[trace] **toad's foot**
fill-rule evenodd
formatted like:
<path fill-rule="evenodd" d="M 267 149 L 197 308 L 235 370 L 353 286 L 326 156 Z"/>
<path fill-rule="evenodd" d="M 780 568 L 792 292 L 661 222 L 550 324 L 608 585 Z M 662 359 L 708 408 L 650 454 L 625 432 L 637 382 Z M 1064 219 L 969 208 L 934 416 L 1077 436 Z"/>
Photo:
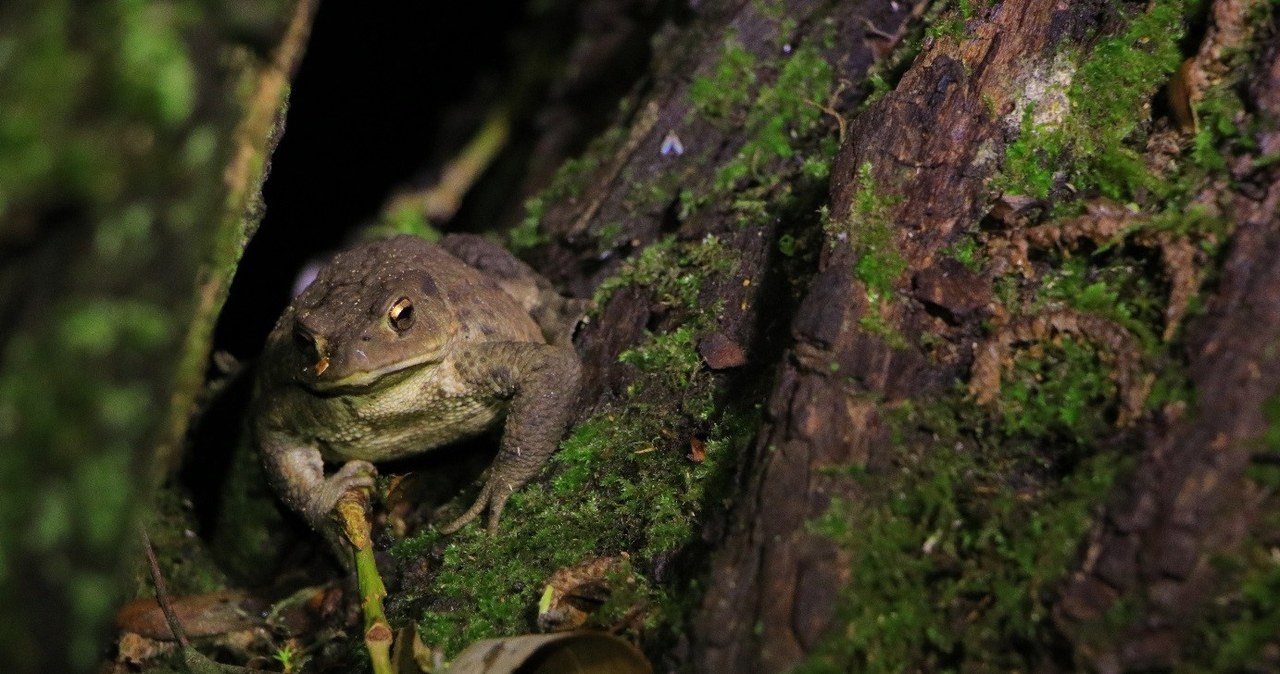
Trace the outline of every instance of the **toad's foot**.
<path fill-rule="evenodd" d="M 312 490 L 302 512 L 310 525 L 317 530 L 325 530 L 334 526 L 335 509 L 338 502 L 345 493 L 352 490 L 373 490 L 376 469 L 369 461 L 354 460 L 346 463 L 336 472 Z"/>
<path fill-rule="evenodd" d="M 501 514 L 508 499 L 515 490 L 512 486 L 495 478 L 490 478 L 485 484 L 475 502 L 467 511 L 447 525 L 439 530 L 446 535 L 455 533 L 475 519 L 484 511 L 488 509 L 488 535 L 496 535 Z"/>

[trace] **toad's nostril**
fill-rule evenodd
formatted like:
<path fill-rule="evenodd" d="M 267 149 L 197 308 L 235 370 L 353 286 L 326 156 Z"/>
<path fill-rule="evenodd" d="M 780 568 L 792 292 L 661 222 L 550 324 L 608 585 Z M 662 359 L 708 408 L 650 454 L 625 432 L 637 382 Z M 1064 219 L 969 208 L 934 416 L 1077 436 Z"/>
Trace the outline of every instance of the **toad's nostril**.
<path fill-rule="evenodd" d="M 299 322 L 294 324 L 293 337 L 296 346 L 305 359 L 314 363 L 315 375 L 321 374 L 329 367 L 329 360 L 326 354 L 326 346 L 325 339 L 309 330 Z"/>
<path fill-rule="evenodd" d="M 295 323 L 293 330 L 293 338 L 297 347 L 303 352 L 308 354 L 315 351 L 315 346 L 314 337 L 312 333 L 299 323 Z"/>

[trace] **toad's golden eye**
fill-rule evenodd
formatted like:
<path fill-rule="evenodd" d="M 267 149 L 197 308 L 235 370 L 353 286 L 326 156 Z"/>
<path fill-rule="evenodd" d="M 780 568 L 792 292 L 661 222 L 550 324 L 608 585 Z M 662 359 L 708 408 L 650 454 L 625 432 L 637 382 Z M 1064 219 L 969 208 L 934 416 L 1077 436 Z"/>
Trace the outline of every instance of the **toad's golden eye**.
<path fill-rule="evenodd" d="M 403 332 L 409 329 L 413 325 L 414 319 L 414 309 L 411 301 L 406 297 L 402 297 L 393 304 L 388 313 L 388 321 L 392 328 L 399 332 Z"/>

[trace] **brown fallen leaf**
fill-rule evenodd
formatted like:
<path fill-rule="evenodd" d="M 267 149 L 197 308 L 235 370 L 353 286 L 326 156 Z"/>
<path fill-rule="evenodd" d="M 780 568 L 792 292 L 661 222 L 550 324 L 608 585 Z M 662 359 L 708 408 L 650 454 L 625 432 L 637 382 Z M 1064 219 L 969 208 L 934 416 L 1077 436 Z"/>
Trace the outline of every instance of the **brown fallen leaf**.
<path fill-rule="evenodd" d="M 558 569 L 547 581 L 539 608 L 537 621 L 539 628 L 549 631 L 561 631 L 575 629 L 585 624 L 589 615 L 605 603 L 611 593 L 607 577 L 620 573 L 626 568 L 627 560 L 623 557 L 597 557 L 579 564 Z"/>
<path fill-rule="evenodd" d="M 1198 128 L 1198 118 L 1194 106 L 1195 100 L 1199 97 L 1193 79 L 1193 71 L 1195 63 L 1195 57 L 1184 60 L 1168 82 L 1166 89 L 1167 98 L 1172 115 L 1180 131 L 1187 133 L 1194 133 Z"/>
<path fill-rule="evenodd" d="M 690 452 L 686 457 L 691 461 L 695 463 L 700 463 L 704 461 L 706 457 L 706 449 L 705 442 L 695 436 L 690 438 Z"/>
<path fill-rule="evenodd" d="M 263 613 L 267 607 L 267 603 L 242 591 L 220 591 L 206 594 L 176 597 L 171 600 L 176 615 L 190 637 L 211 636 L 258 627 L 264 624 Z M 125 604 L 117 613 L 116 622 L 120 629 L 153 639 L 170 640 L 175 639 L 156 600 L 152 598 L 140 598 Z"/>

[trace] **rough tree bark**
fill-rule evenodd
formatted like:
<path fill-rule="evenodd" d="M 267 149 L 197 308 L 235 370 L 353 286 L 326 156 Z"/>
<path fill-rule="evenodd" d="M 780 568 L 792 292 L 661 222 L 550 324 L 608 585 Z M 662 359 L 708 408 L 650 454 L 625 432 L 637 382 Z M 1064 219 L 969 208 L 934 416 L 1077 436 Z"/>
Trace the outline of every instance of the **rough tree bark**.
<path fill-rule="evenodd" d="M 706 642 L 700 663 L 707 671 L 778 671 L 797 664 L 834 625 L 836 594 L 829 591 L 847 577 L 848 560 L 829 539 L 806 530 L 805 523 L 825 513 L 833 498 L 860 499 L 856 483 L 838 476 L 822 476 L 822 467 L 844 464 L 887 467 L 890 439 L 881 410 L 909 399 L 921 399 L 962 375 L 970 356 L 962 346 L 931 362 L 916 347 L 897 348 L 858 322 L 870 310 L 867 288 L 854 271 L 863 250 L 842 242 L 824 249 L 817 273 L 790 329 L 796 345 L 782 364 L 769 404 L 769 422 L 762 428 L 747 494 L 735 519 L 737 526 L 717 559 L 700 625 Z M 870 187 L 899 203 L 888 217 L 906 268 L 894 281 L 889 321 L 914 345 L 928 331 L 957 343 L 957 335 L 974 335 L 977 316 L 992 300 L 990 287 L 956 269 L 939 253 L 989 209 L 987 183 L 1008 140 L 1000 113 L 1012 110 L 1022 82 L 1032 78 L 1054 53 L 1093 28 L 1094 8 L 1080 5 L 1068 10 L 1049 0 L 1006 5 L 981 16 L 960 41 L 940 40 L 917 58 L 892 93 L 855 117 L 832 174 L 831 209 L 835 220 L 856 220 L 855 194 Z M 926 300 L 945 306 L 964 303 L 971 318 L 949 326 L 926 311 Z M 930 276 L 948 277 L 945 298 L 912 298 L 913 288 Z"/>
<path fill-rule="evenodd" d="M 717 546 L 693 637 L 693 661 L 699 671 L 780 671 L 797 665 L 850 628 L 836 589 L 849 583 L 854 552 L 811 527 L 839 500 L 873 508 L 898 496 L 874 492 L 833 468 L 856 466 L 873 476 L 898 470 L 896 440 L 886 416 L 906 403 L 922 405 L 978 374 L 979 348 L 1014 315 L 1021 341 L 1083 336 L 1102 351 L 1135 349 L 1132 336 L 1100 319 L 1071 313 L 1036 319 L 1028 307 L 997 298 L 991 266 L 973 271 L 958 263 L 947 249 L 978 232 L 982 222 L 1018 227 L 1060 227 L 1063 217 L 1013 218 L 993 214 L 1024 195 L 1002 186 L 1011 145 L 1024 141 L 1026 121 L 1059 103 L 1044 94 L 1066 59 L 1085 64 L 1105 39 L 1169 7 L 1042 1 L 977 5 L 954 33 L 929 38 L 891 93 L 865 108 L 856 95 L 832 98 L 844 139 L 831 175 L 830 222 L 815 273 L 789 326 L 789 342 L 779 359 L 764 423 L 745 462 L 726 538 L 708 529 Z M 1276 390 L 1273 245 L 1277 223 L 1275 169 L 1257 167 L 1275 153 L 1275 51 L 1248 42 L 1248 3 L 1217 2 L 1203 15 L 1180 3 L 1171 9 L 1196 37 L 1180 45 L 1192 64 L 1148 82 L 1123 123 L 1140 130 L 1135 154 L 1166 181 L 1175 173 L 1157 149 L 1162 129 L 1189 124 L 1170 111 L 1188 69 L 1202 78 L 1190 103 L 1198 105 L 1210 80 L 1220 85 L 1228 59 L 1252 73 L 1244 107 L 1253 113 L 1230 122 L 1254 130 L 1253 149 L 1225 148 L 1232 176 L 1200 175 L 1182 203 L 1210 204 L 1232 239 L 1220 283 L 1187 333 L 1160 367 L 1175 369 L 1184 356 L 1198 401 L 1187 411 L 1176 401 L 1142 414 L 1143 376 L 1118 373 L 1113 418 L 1121 428 L 1137 419 L 1137 431 L 1118 428 L 1105 443 L 1131 447 L 1142 459 L 1096 506 L 1099 516 L 1072 581 L 1053 588 L 1055 627 L 1029 663 L 1053 668 L 1085 666 L 1105 671 L 1170 666 L 1202 644 L 1211 598 L 1228 605 L 1240 576 L 1221 571 L 1245 539 L 1274 542 L 1272 525 L 1256 526 L 1275 506 L 1268 483 L 1245 478 L 1250 463 L 1273 461 L 1271 399 Z M 731 200 L 722 199 L 691 216 L 628 212 L 623 203 L 630 184 L 673 170 L 653 149 L 675 127 L 688 147 L 722 148 L 699 158 L 716 168 L 751 131 L 738 125 L 728 137 L 690 117 L 689 91 L 659 68 L 655 93 L 641 100 L 626 144 L 579 199 L 555 206 L 542 226 L 553 238 L 550 267 L 571 270 L 590 226 L 617 218 L 641 246 L 668 230 L 687 241 L 715 232 L 741 255 L 736 278 L 704 290 L 700 302 L 725 301 L 716 334 L 751 347 L 749 359 L 768 354 L 779 287 L 748 281 L 768 278 L 779 230 L 766 219 L 738 228 Z M 786 3 L 800 30 L 779 41 L 814 41 L 826 16 L 840 25 L 831 55 L 842 77 L 860 82 L 877 38 L 901 35 L 901 6 L 869 1 L 839 8 Z M 654 322 L 643 295 L 616 296 L 584 339 L 600 397 L 619 374 L 614 359 Z M 772 27 L 754 4 L 718 6 L 702 18 L 711 33 L 729 32 L 758 55 Z M 1059 203 L 1117 196 L 1134 201 L 1129 219 L 1164 208 L 1160 188 L 1068 184 L 1060 177 L 1048 198 Z M 1171 288 L 1162 332 L 1168 340 L 1186 308 L 1175 298 L 1206 262 L 1162 249 Z M 877 219 L 888 224 L 887 246 L 901 258 L 886 287 L 875 287 L 860 265 L 882 252 L 858 238 Z M 703 51 L 676 61 L 675 71 L 705 73 L 717 57 Z M 593 275 L 561 277 L 581 292 L 612 272 L 608 266 Z M 1271 662 L 1275 646 L 1254 643 L 1251 657 Z M 922 650 L 902 665 L 925 667 L 934 660 Z M 876 655 L 863 652 L 852 659 L 874 669 Z M 1081 141 L 1076 153 L 1105 152 L 1099 145 Z M 1066 165 L 1072 152 L 1040 151 Z M 698 190 L 697 178 L 685 173 L 679 186 Z M 1275 620 L 1263 608 L 1258 623 Z"/>

